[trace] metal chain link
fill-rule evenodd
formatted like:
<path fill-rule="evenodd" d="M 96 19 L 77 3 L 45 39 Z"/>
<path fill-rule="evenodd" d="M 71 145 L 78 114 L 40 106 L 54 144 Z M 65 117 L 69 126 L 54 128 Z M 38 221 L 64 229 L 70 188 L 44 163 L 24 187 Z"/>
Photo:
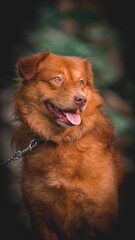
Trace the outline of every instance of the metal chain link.
<path fill-rule="evenodd" d="M 12 155 L 10 159 L 3 161 L 0 163 L 0 166 L 2 166 L 12 161 L 15 161 L 22 157 L 23 155 L 30 151 L 34 148 L 35 148 L 38 143 L 36 140 L 37 139 L 32 139 L 30 142 L 30 143 L 27 148 L 26 148 L 22 150 L 18 150 L 13 156 Z"/>

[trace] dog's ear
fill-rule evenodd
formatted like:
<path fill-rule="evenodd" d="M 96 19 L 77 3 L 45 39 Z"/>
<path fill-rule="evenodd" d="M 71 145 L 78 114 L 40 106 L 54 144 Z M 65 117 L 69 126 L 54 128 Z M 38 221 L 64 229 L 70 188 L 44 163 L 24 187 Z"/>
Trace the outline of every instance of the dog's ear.
<path fill-rule="evenodd" d="M 40 53 L 27 57 L 20 58 L 17 63 L 16 67 L 17 71 L 17 75 L 22 78 L 26 80 L 28 80 L 32 79 L 32 78 L 35 74 L 37 70 L 38 64 L 47 57 L 50 53 L 50 51 L 47 52 L 41 53 Z"/>
<path fill-rule="evenodd" d="M 88 85 L 93 86 L 93 73 L 91 63 L 90 64 L 89 60 L 85 59 L 87 60 L 84 60 L 84 67 L 86 76 L 88 83 Z"/>

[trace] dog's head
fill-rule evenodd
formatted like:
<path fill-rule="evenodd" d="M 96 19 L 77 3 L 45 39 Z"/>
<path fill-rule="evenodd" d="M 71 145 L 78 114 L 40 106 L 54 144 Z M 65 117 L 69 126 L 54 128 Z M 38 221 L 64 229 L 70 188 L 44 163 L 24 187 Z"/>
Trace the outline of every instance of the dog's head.
<path fill-rule="evenodd" d="M 70 127 L 75 127 L 84 125 L 88 125 L 88 119 L 90 115 L 93 115 L 98 106 L 102 104 L 102 100 L 101 99 L 94 88 L 93 83 L 93 76 L 90 64 L 87 60 L 79 57 L 75 57 L 63 56 L 56 55 L 50 52 L 44 52 L 28 57 L 20 58 L 17 64 L 17 71 L 20 81 L 20 86 L 17 91 L 15 99 L 16 103 L 16 107 L 21 120 L 26 122 L 35 132 L 43 134 L 45 128 L 49 128 L 45 132 L 51 132 L 51 136 L 57 129 L 64 130 Z"/>

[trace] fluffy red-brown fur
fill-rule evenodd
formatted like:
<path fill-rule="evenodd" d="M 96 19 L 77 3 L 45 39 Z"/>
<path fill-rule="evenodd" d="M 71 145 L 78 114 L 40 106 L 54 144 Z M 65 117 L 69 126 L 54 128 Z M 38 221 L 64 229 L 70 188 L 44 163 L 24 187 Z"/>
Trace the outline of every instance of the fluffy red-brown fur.
<path fill-rule="evenodd" d="M 20 58 L 17 64 L 17 73 L 19 80 L 19 86 L 16 92 L 14 100 L 15 100 L 16 116 L 20 122 L 15 138 L 16 145 L 22 149 L 28 146 L 30 140 L 37 137 L 46 141 L 37 145 L 34 149 L 23 157 L 22 182 L 22 188 L 23 196 L 33 227 L 43 240 L 66 240 L 73 239 L 79 240 L 96 239 L 100 236 L 107 235 L 115 222 L 119 212 L 119 198 L 120 188 L 123 181 L 123 165 L 118 151 L 115 145 L 115 137 L 111 126 L 102 110 L 103 100 L 95 88 L 93 82 L 93 75 L 90 63 L 85 59 L 78 57 L 61 56 L 48 52 L 44 52 L 27 57 Z"/>

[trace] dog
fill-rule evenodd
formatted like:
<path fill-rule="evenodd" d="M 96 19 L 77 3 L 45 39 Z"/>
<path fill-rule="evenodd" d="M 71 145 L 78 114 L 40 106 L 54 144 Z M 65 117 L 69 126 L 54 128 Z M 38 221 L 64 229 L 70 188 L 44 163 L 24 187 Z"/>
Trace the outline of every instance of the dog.
<path fill-rule="evenodd" d="M 16 117 L 19 122 L 14 138 L 16 147 L 22 149 L 27 147 L 32 139 L 36 139 L 40 140 L 35 148 L 23 156 L 22 177 L 22 194 L 25 205 L 28 212 L 36 239 L 49 240 L 82 240 L 102 239 L 109 236 L 118 219 L 120 206 L 120 199 L 124 176 L 124 168 L 120 152 L 117 147 L 115 134 L 111 122 L 106 116 L 103 108 L 104 102 L 99 92 L 95 87 L 93 81 L 93 73 L 90 61 L 84 58 L 73 56 L 63 56 L 55 54 L 50 51 L 45 51 L 34 54 L 30 56 L 19 58 L 16 65 L 16 72 L 18 80 L 18 86 L 14 96 L 15 112 Z"/>

